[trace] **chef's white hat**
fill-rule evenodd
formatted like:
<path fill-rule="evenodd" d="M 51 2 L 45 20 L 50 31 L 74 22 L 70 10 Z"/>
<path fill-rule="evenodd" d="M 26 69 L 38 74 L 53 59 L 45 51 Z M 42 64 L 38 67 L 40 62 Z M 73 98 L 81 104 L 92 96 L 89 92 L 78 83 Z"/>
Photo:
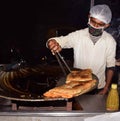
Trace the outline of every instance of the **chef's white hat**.
<path fill-rule="evenodd" d="M 101 21 L 107 24 L 110 23 L 112 17 L 112 13 L 108 5 L 102 4 L 104 5 L 97 5 L 93 6 L 90 10 L 90 17 L 96 18 Z"/>

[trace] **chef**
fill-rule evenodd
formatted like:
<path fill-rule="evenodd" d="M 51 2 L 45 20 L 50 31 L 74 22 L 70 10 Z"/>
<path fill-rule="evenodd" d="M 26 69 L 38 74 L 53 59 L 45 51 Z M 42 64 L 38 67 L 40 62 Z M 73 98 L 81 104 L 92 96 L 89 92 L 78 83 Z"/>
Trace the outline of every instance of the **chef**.
<path fill-rule="evenodd" d="M 57 52 L 59 52 L 64 48 L 73 48 L 74 52 L 74 68 L 86 69 L 88 68 L 92 69 L 93 73 L 98 77 L 99 81 L 98 87 L 97 87 L 99 91 L 98 94 L 106 94 L 110 86 L 112 78 L 114 73 L 115 65 L 115 64 L 116 42 L 112 36 L 104 30 L 108 27 L 109 27 L 111 21 L 112 15 L 111 11 L 108 5 L 102 4 L 103 5 L 99 4 L 101 5 L 96 5 L 91 8 L 89 12 L 88 21 L 88 27 L 84 29 L 80 30 L 77 30 L 65 36 L 55 37 L 51 38 L 47 41 L 47 45 L 53 54 Z"/>

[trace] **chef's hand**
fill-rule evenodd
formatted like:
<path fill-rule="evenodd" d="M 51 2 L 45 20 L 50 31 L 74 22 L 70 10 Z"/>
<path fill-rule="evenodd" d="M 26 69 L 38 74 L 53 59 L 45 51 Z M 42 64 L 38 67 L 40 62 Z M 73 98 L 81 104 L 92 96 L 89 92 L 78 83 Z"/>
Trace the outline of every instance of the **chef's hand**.
<path fill-rule="evenodd" d="M 48 47 L 51 51 L 53 55 L 57 52 L 60 52 L 62 49 L 58 42 L 54 39 L 52 39 L 48 41 L 47 45 Z"/>
<path fill-rule="evenodd" d="M 105 88 L 98 93 L 98 94 L 103 95 L 107 94 L 108 90 L 109 89 L 105 87 Z"/>

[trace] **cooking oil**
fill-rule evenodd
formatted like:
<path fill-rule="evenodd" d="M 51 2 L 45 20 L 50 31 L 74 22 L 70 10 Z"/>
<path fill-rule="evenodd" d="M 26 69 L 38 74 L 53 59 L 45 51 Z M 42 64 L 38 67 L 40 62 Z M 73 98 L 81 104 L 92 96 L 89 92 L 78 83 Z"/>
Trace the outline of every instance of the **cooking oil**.
<path fill-rule="evenodd" d="M 118 111 L 119 109 L 119 95 L 118 91 L 117 84 L 113 84 L 112 83 L 111 88 L 108 94 L 106 102 L 106 110 L 111 111 Z"/>

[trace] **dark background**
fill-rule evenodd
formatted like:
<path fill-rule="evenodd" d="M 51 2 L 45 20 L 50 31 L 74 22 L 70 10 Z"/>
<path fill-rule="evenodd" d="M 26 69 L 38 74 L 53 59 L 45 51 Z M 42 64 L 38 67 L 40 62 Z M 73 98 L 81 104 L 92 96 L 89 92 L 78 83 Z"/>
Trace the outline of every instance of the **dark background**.
<path fill-rule="evenodd" d="M 11 58 L 14 58 L 13 57 L 18 59 L 23 58 L 29 63 L 39 63 L 43 58 L 46 59 L 53 59 L 53 57 L 49 50 L 46 47 L 46 42 L 48 38 L 54 36 L 65 35 L 68 33 L 77 29 L 81 29 L 82 28 L 87 27 L 87 19 L 90 7 L 90 0 L 45 0 L 43 1 L 44 2 L 40 1 L 38 3 L 31 1 L 33 2 L 21 2 L 21 1 L 14 3 L 16 2 L 8 2 L 8 1 L 0 4 L 0 63 L 11 63 Z M 113 18 L 119 18 L 120 9 L 119 8 L 120 4 L 120 0 L 95 0 L 95 4 L 104 4 L 104 3 L 109 5 L 113 13 Z M 69 53 L 65 51 L 66 52 L 62 55 L 71 60 L 72 54 L 72 50 L 70 50 Z"/>

